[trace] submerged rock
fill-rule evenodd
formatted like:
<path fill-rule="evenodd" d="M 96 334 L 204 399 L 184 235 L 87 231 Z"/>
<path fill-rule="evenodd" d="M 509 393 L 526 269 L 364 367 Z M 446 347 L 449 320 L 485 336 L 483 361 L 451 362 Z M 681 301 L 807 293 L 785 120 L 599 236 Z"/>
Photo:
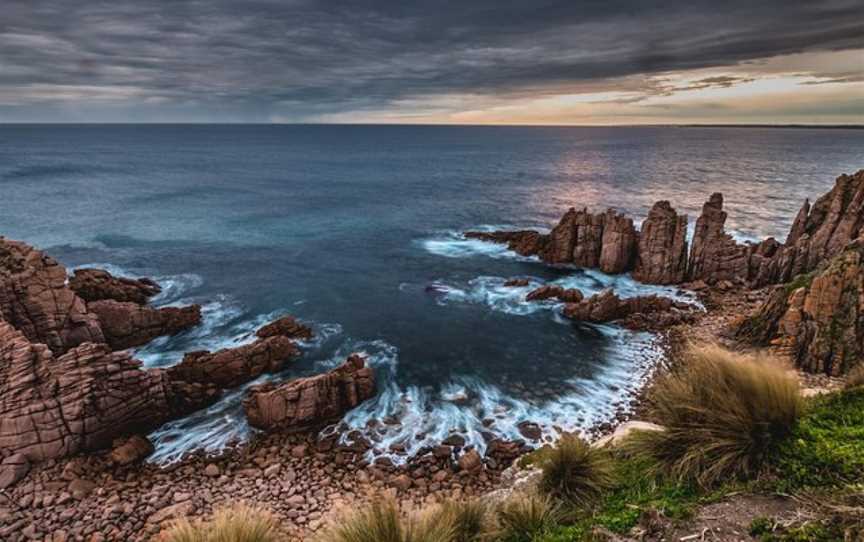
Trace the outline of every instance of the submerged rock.
<path fill-rule="evenodd" d="M 276 336 L 283 336 L 291 339 L 310 340 L 313 336 L 313 332 L 311 328 L 298 322 L 293 316 L 288 315 L 280 318 L 262 327 L 256 331 L 256 335 L 260 338 L 264 338 Z"/>
<path fill-rule="evenodd" d="M 116 277 L 107 271 L 99 269 L 86 268 L 76 270 L 69 280 L 69 287 L 80 297 L 88 302 L 111 299 L 120 302 L 131 302 L 139 304 L 145 304 L 149 298 L 154 296 L 161 292 L 160 286 L 149 278 L 134 279 L 123 277 Z"/>
<path fill-rule="evenodd" d="M 469 239 L 475 239 L 508 245 L 509 249 L 523 256 L 530 256 L 538 254 L 543 248 L 547 241 L 547 236 L 531 230 L 522 230 L 520 231 L 492 232 L 467 232 L 463 235 Z"/>
<path fill-rule="evenodd" d="M 375 394 L 375 380 L 373 370 L 365 365 L 364 357 L 353 353 L 342 365 L 323 374 L 305 378 L 300 378 L 280 384 L 269 383 L 253 387 L 243 401 L 243 407 L 249 422 L 254 427 L 271 430 L 277 429 L 298 430 L 319 426 L 341 416 Z"/>
<path fill-rule="evenodd" d="M 623 299 L 619 297 L 610 288 L 578 303 L 571 303 L 566 305 L 563 310 L 564 316 L 573 320 L 595 323 L 602 323 L 621 320 L 625 320 L 623 325 L 636 329 L 648 329 L 658 326 L 666 326 L 681 322 L 692 309 L 690 305 L 656 295 L 632 297 Z M 646 320 L 643 315 L 653 315 Z"/>
<path fill-rule="evenodd" d="M 557 285 L 544 285 L 530 292 L 526 296 L 526 301 L 536 301 L 554 298 L 564 302 L 575 303 L 580 301 L 585 297 L 579 289 L 566 289 Z"/>

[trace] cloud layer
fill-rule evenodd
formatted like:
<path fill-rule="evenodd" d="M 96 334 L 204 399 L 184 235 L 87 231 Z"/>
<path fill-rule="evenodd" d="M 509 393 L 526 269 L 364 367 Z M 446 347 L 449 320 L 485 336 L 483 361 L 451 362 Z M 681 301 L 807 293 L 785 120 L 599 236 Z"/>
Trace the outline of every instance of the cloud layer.
<path fill-rule="evenodd" d="M 116 0 L 109 2 L 62 0 L 5 0 L 0 18 L 0 120 L 90 120 L 289 121 L 443 118 L 554 96 L 606 93 L 625 106 L 654 97 L 747 85 L 765 74 L 748 63 L 781 56 L 857 51 L 840 66 L 806 67 L 807 84 L 852 85 L 852 100 L 864 73 L 864 5 L 858 0 L 723 2 L 702 0 L 653 2 L 536 0 L 531 2 L 472 1 L 440 2 L 308 0 Z M 676 81 L 676 74 L 732 68 L 736 73 L 705 73 L 698 79 Z"/>

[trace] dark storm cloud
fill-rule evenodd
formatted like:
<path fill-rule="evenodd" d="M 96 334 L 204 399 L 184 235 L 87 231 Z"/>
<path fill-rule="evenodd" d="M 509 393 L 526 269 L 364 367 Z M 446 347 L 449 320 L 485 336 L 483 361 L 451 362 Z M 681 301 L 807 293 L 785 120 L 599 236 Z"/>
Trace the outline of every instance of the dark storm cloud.
<path fill-rule="evenodd" d="M 349 2 L 345 1 L 118 0 L 102 2 L 63 0 L 3 0 L 0 18 L 0 116 L 62 114 L 66 109 L 99 110 L 115 107 L 134 120 L 145 120 L 148 115 L 179 115 L 185 119 L 264 120 L 277 113 L 284 118 L 302 120 L 330 113 L 381 109 L 411 98 L 458 94 L 502 95 L 540 93 L 634 76 L 718 66 L 791 53 L 864 47 L 864 9 L 860 0 L 728 2 L 683 0 L 676 2 L 560 1 Z M 738 81 L 710 78 L 692 83 L 696 89 L 731 85 Z M 656 93 L 678 90 L 660 86 Z"/>

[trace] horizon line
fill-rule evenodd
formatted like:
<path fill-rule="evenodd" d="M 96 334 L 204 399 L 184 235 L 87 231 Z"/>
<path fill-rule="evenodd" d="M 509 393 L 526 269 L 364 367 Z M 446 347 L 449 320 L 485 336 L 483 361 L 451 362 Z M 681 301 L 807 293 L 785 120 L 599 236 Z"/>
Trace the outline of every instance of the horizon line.
<path fill-rule="evenodd" d="M 635 128 L 639 127 L 700 128 L 808 128 L 831 129 L 864 129 L 864 124 L 858 123 L 708 123 L 597 124 L 511 123 L 412 123 L 388 122 L 346 122 L 340 123 L 318 122 L 249 122 L 227 121 L 180 121 L 176 122 L 146 121 L 114 121 L 92 122 L 54 121 L 50 122 L 40 121 L 26 121 L 4 122 L 0 121 L 0 126 L 108 126 L 112 125 L 141 126 L 224 126 L 228 125 L 241 126 L 386 126 L 397 127 L 401 126 L 414 127 L 538 127 L 561 128 Z"/>

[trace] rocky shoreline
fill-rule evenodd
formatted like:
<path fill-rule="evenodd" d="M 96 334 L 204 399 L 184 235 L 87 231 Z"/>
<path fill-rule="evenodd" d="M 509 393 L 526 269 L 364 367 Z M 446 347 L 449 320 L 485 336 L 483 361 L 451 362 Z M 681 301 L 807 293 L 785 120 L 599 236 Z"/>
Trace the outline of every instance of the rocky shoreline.
<path fill-rule="evenodd" d="M 219 506 L 244 501 L 270 509 L 281 521 L 286 533 L 302 539 L 340 508 L 384 492 L 396 493 L 405 505 L 418 507 L 431 501 L 484 494 L 509 483 L 503 474 L 513 461 L 539 443 L 542 429 L 526 419 L 519 427 L 526 440 L 508 441 L 489 434 L 484 458 L 457 434 L 398 465 L 384 456 L 368 462 L 371 443 L 361 434 L 318 431 L 375 394 L 375 375 L 360 355 L 351 355 L 340 367 L 316 376 L 251 387 L 242 403 L 250 424 L 265 431 L 248 442 L 216 457 L 193 454 L 165 468 L 141 462 L 153 449 L 142 435 L 161 424 L 212 404 L 225 392 L 267 373 L 277 372 L 300 353 L 295 341 L 310 338 L 311 330 L 287 315 L 261 328 L 251 343 L 215 352 L 189 352 L 169 369 L 145 369 L 124 349 L 184 330 L 200 322 L 200 306 L 152 308 L 147 301 L 160 290 L 153 281 L 115 277 L 102 270 L 79 270 L 69 279 L 60 263 L 24 243 L 0 238 L 0 457 L 0 540 L 151 540 L 173 517 L 206 515 Z M 721 341 L 737 347 L 770 345 L 804 371 L 805 388 L 821 389 L 839 386 L 839 376 L 860 362 L 864 297 L 864 239 L 864 171 L 838 178 L 834 188 L 811 206 L 805 201 L 784 244 L 770 238 L 757 244 L 739 244 L 723 230 L 726 217 L 719 194 L 712 195 L 702 210 L 690 250 L 685 235 L 688 217 L 677 214 L 668 202 L 657 202 L 638 232 L 632 220 L 613 211 L 597 214 L 571 209 L 548 235 L 535 232 L 468 232 L 466 236 L 505 244 L 522 255 L 535 255 L 548 264 L 599 268 L 608 273 L 629 273 L 645 283 L 674 284 L 696 294 L 706 311 L 654 295 L 624 299 L 607 290 L 586 299 L 580 291 L 544 286 L 528 294 L 528 301 L 559 300 L 565 317 L 590 324 L 613 321 L 629 328 L 654 331 L 667 356 L 653 374 L 668 370 L 687 341 Z M 617 424 L 644 408 L 649 382 L 634 402 L 619 409 Z M 595 438 L 612 431 L 617 423 L 605 423 L 587 432 Z M 791 289 L 783 283 L 806 274 L 808 281 Z"/>

